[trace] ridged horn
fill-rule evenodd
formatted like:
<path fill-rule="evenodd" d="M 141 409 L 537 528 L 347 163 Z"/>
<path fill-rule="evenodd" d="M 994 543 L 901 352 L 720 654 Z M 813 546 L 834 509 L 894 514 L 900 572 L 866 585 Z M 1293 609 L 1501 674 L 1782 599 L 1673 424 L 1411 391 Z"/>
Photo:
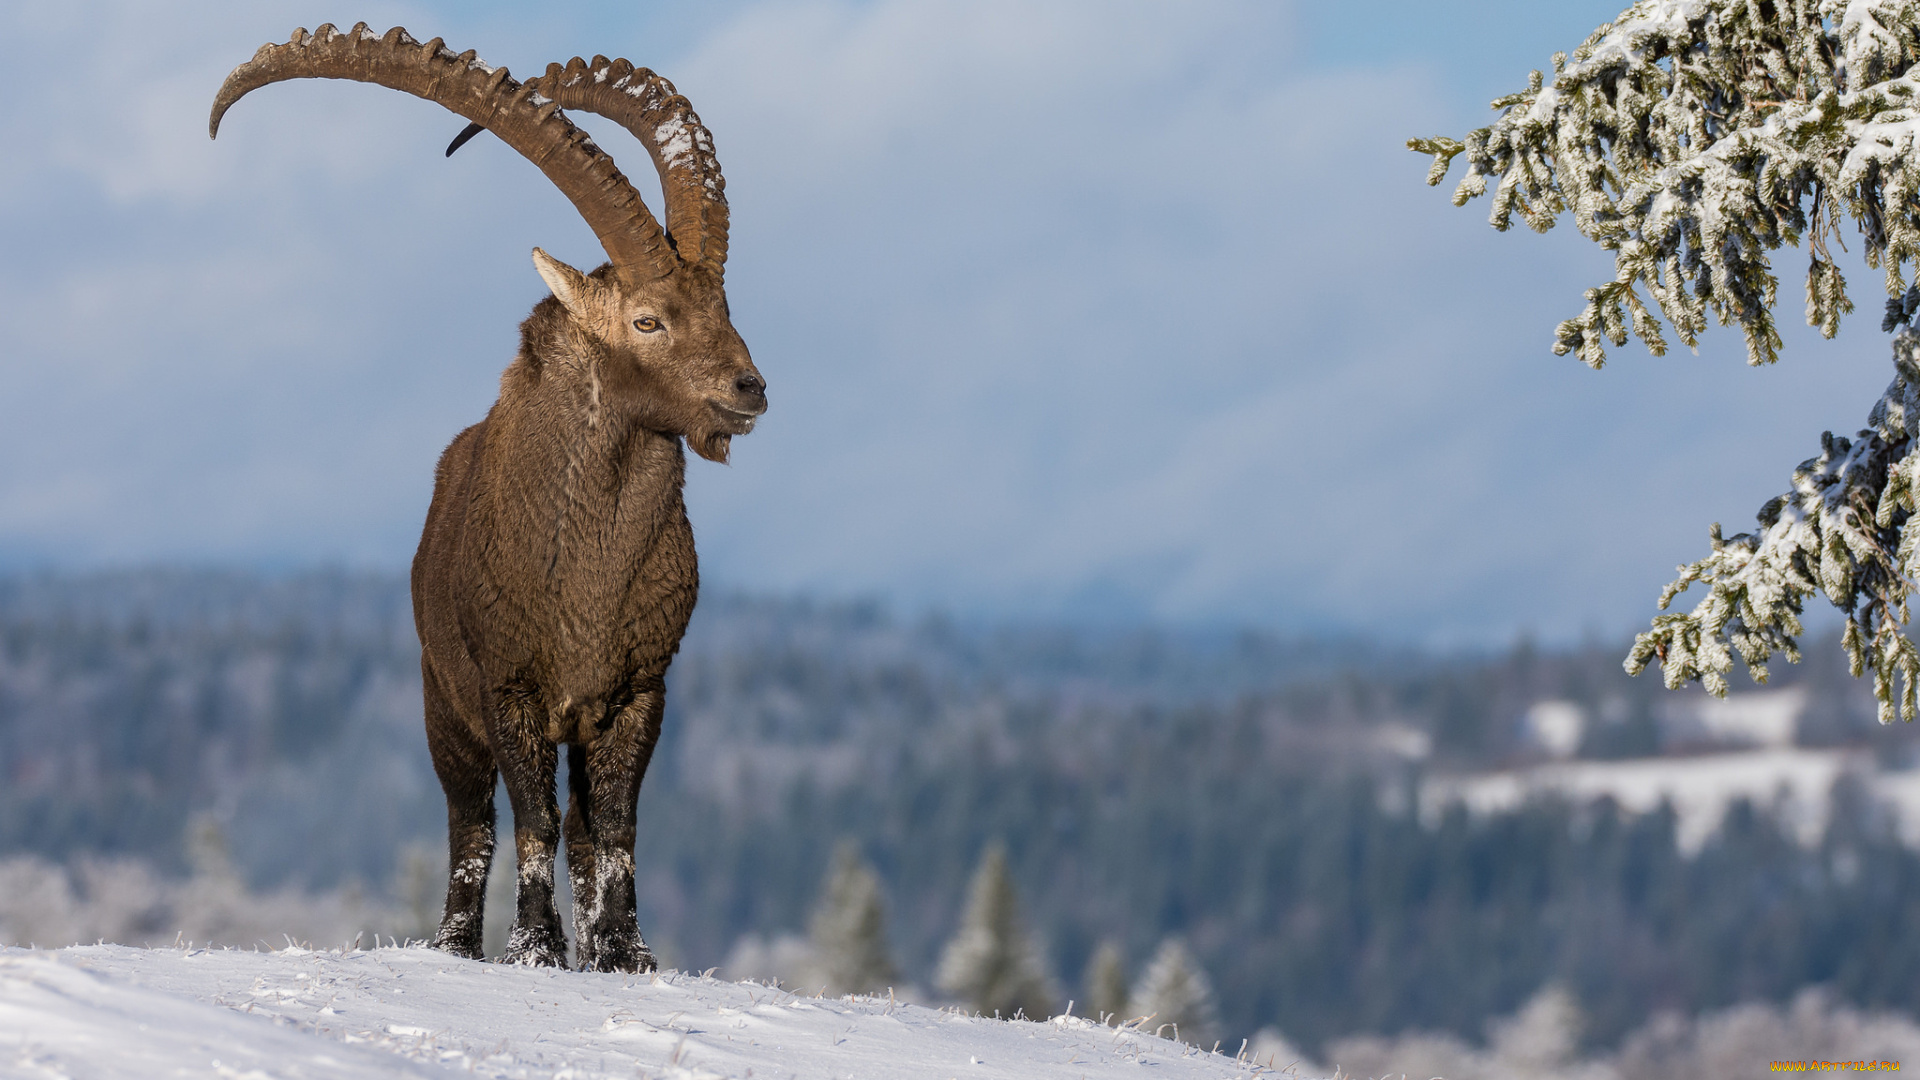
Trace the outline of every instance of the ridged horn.
<path fill-rule="evenodd" d="M 713 148 L 713 139 L 686 98 L 678 94 L 671 82 L 648 69 L 635 67 L 629 60 L 595 56 L 591 62 L 575 57 L 564 66 L 550 63 L 545 73 L 526 82 L 568 110 L 591 112 L 619 123 L 645 145 L 661 176 L 668 230 L 679 256 L 688 263 L 707 265 L 717 275 L 722 272 L 728 248 L 729 211 L 724 194 L 725 184 Z"/>
<path fill-rule="evenodd" d="M 421 44 L 399 26 L 377 36 L 362 22 L 345 33 L 325 23 L 312 33 L 297 28 L 287 43 L 265 45 L 229 75 L 217 95 L 210 115 L 209 134 L 215 137 L 225 112 L 244 95 L 262 86 L 294 78 L 337 78 L 376 84 L 433 101 L 491 131 L 535 165 L 569 199 L 598 238 L 614 266 L 624 274 L 643 278 L 665 276 L 679 264 L 663 231 L 634 188 L 609 157 L 563 115 L 558 101 L 512 79 L 505 68 L 490 68 L 469 52 L 455 54 L 438 38 Z"/>

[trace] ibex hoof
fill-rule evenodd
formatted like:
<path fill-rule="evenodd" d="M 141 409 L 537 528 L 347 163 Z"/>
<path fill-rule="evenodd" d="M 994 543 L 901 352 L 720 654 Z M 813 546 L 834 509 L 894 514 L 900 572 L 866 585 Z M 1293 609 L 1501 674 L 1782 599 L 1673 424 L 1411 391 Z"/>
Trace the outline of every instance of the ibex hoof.
<path fill-rule="evenodd" d="M 477 960 L 484 959 L 481 936 L 477 928 L 470 924 L 474 921 L 456 916 L 443 923 L 430 944 L 433 949 L 466 959 Z"/>
<path fill-rule="evenodd" d="M 658 967 L 656 959 L 644 941 L 637 935 L 602 934 L 595 934 L 596 946 L 592 956 L 583 961 L 582 970 L 609 972 L 646 973 L 655 971 Z"/>
<path fill-rule="evenodd" d="M 431 944 L 431 948 L 460 958 L 472 960 L 484 960 L 483 949 L 478 944 L 467 942 L 448 942 L 436 938 Z"/>
<path fill-rule="evenodd" d="M 507 951 L 501 958 L 502 963 L 524 966 L 543 966 L 566 967 L 564 938 L 556 931 L 548 928 L 528 929 L 516 927 L 510 934 Z"/>

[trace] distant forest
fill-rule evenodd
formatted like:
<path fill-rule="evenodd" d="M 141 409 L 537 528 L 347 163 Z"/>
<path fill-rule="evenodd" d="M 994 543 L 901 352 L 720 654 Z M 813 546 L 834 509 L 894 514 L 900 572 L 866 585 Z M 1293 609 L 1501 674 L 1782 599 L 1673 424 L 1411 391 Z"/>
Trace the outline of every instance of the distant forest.
<path fill-rule="evenodd" d="M 1549 982 L 1568 987 L 1587 1014 L 1586 1042 L 1607 1046 L 1663 1008 L 1690 1013 L 1746 1000 L 1784 1001 L 1811 983 L 1859 1004 L 1920 1012 L 1920 858 L 1899 843 L 1885 814 L 1843 783 L 1825 840 L 1798 847 L 1762 808 L 1740 805 L 1699 855 L 1681 856 L 1671 816 L 1538 801 L 1512 813 L 1421 822 L 1410 811 L 1422 775 L 1476 771 L 1528 760 L 1520 720 L 1532 702 L 1564 698 L 1606 719 L 1587 730 L 1580 755 L 1619 758 L 1661 753 L 1659 682 L 1620 673 L 1621 646 L 1440 656 L 1358 642 L 1222 630 L 977 624 L 893 615 L 882 605 L 708 594 L 670 675 L 666 733 L 641 797 L 641 924 L 668 961 L 694 969 L 720 965 L 742 935 L 802 931 L 836 842 L 852 839 L 884 880 L 895 961 L 907 980 L 927 985 L 983 847 L 1003 841 L 1025 912 L 1069 998 L 1099 943 L 1117 941 L 1136 970 L 1167 934 L 1183 934 L 1215 982 L 1224 1029 L 1238 1037 L 1272 1025 L 1310 1051 L 1346 1033 L 1444 1029 L 1473 1040 Z M 237 865 L 256 887 L 399 889 L 408 853 L 444 853 L 444 811 L 420 730 L 417 652 L 403 579 L 332 572 L 268 578 L 216 571 L 0 578 L 0 855 L 134 854 L 184 874 L 191 823 L 217 821 Z M 1869 746 L 1888 763 L 1908 763 L 1917 745 L 1911 728 L 1883 729 L 1831 643 L 1809 643 L 1807 663 L 1777 670 L 1776 683 L 1808 688 L 1801 744 Z M 1423 734 L 1427 752 L 1407 750 L 1406 732 Z"/>

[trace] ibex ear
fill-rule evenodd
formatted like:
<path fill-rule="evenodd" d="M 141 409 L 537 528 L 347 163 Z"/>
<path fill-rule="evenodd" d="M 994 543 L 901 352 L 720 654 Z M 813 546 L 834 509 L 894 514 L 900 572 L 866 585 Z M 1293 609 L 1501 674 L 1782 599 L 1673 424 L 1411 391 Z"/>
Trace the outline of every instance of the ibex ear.
<path fill-rule="evenodd" d="M 574 268 L 554 258 L 536 246 L 531 252 L 537 271 L 556 297 L 568 311 L 578 317 L 584 316 L 583 304 L 589 288 L 586 277 Z"/>

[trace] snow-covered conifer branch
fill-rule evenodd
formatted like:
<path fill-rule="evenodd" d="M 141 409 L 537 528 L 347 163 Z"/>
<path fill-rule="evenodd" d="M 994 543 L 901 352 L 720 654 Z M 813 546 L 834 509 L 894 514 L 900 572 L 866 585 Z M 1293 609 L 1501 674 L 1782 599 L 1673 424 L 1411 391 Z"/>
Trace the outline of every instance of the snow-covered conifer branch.
<path fill-rule="evenodd" d="M 1903 633 L 1920 541 L 1908 524 L 1920 485 L 1920 455 L 1912 452 L 1920 423 L 1920 281 L 1908 284 L 1907 263 L 1920 275 L 1920 0 L 1640 0 L 1571 53 L 1555 55 L 1552 78 L 1534 71 L 1526 90 L 1492 102 L 1500 117 L 1463 139 L 1415 139 L 1408 146 L 1433 158 L 1428 183 L 1439 184 L 1459 156 L 1468 163 L 1453 199 L 1457 206 L 1491 191 L 1491 224 L 1505 231 L 1515 214 L 1542 232 L 1570 211 L 1580 232 L 1615 254 L 1615 278 L 1587 290 L 1585 308 L 1558 328 L 1554 350 L 1602 367 L 1606 347 L 1637 335 L 1657 356 L 1668 348 L 1661 317 L 1691 346 L 1713 318 L 1742 329 L 1750 363 L 1771 363 L 1782 345 L 1772 312 L 1779 288 L 1768 254 L 1804 242 L 1808 252 L 1806 321 L 1830 338 L 1854 306 L 1828 243 L 1842 243 L 1843 218 L 1857 227 L 1868 265 L 1883 270 L 1889 298 L 1882 330 L 1893 331 L 1896 377 L 1855 440 L 1823 435 L 1823 453 L 1796 469 L 1792 490 L 1762 507 L 1757 531 L 1723 539 L 1716 524 L 1711 555 L 1681 569 L 1660 600 L 1661 609 L 1696 582 L 1709 588 L 1692 612 L 1663 614 L 1637 640 L 1626 666 L 1634 674 L 1658 658 L 1669 688 L 1697 679 L 1721 695 L 1736 653 L 1761 682 L 1776 651 L 1795 661 L 1803 604 L 1816 590 L 1848 616 L 1844 642 L 1856 676 L 1871 669 L 1882 721 L 1920 712 L 1920 652 Z"/>
<path fill-rule="evenodd" d="M 1606 341 L 1621 346 L 1632 333 L 1659 355 L 1667 348 L 1661 324 L 1644 301 L 1650 295 L 1683 342 L 1692 346 L 1712 316 L 1743 331 L 1751 363 L 1772 362 L 1782 344 L 1770 311 L 1778 288 L 1767 253 L 1806 241 L 1809 252 L 1807 321 L 1830 337 L 1852 305 L 1826 243 L 1838 237 L 1843 211 L 1858 227 L 1869 264 L 1884 269 L 1889 296 L 1904 291 L 1903 265 L 1920 260 L 1920 159 L 1913 151 L 1920 124 L 1920 0 L 1640 0 L 1572 53 L 1555 55 L 1552 80 L 1535 71 L 1526 90 L 1494 101 L 1501 117 L 1460 142 L 1443 138 L 1411 140 L 1410 148 L 1434 157 L 1428 183 L 1439 184 L 1457 155 L 1468 162 L 1453 199 L 1458 206 L 1492 190 L 1491 223 L 1504 231 L 1516 212 L 1532 228 L 1545 232 L 1568 210 L 1580 232 L 1616 253 L 1616 278 L 1587 291 L 1584 311 L 1559 326 L 1554 349 L 1601 367 Z"/>
<path fill-rule="evenodd" d="M 1920 568 L 1920 529 L 1907 528 L 1920 486 L 1920 334 L 1908 326 L 1893 341 L 1896 376 L 1869 415 L 1868 427 L 1851 440 L 1824 433 L 1821 453 L 1795 470 L 1791 491 L 1768 502 L 1758 514 L 1758 531 L 1723 539 L 1717 523 L 1711 531 L 1713 552 L 1684 568 L 1660 598 L 1662 610 L 1694 583 L 1706 584 L 1710 591 L 1690 612 L 1658 615 L 1651 629 L 1639 635 L 1625 667 L 1635 675 L 1657 658 L 1669 689 L 1698 678 L 1714 695 L 1723 695 L 1736 652 L 1757 681 L 1765 682 L 1768 661 L 1776 650 L 1795 662 L 1803 601 L 1817 590 L 1849 616 L 1843 641 L 1856 676 L 1871 669 L 1882 722 L 1915 718 L 1920 652 L 1903 633 L 1914 571 Z"/>

